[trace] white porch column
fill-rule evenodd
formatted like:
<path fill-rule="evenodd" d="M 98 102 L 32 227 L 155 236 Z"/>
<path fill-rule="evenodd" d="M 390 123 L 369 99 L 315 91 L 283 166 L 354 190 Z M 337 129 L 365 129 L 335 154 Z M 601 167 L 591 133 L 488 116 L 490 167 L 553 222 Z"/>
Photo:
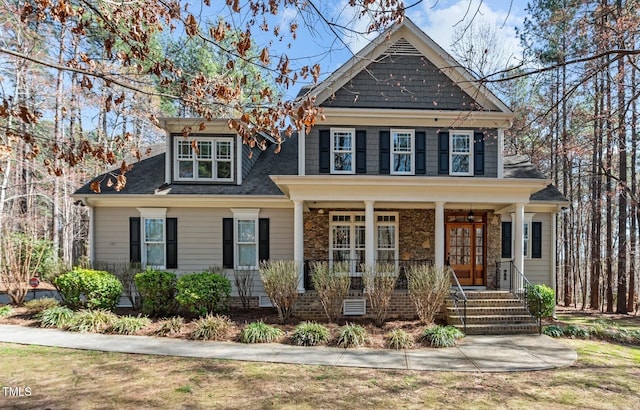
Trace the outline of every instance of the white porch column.
<path fill-rule="evenodd" d="M 375 238 L 374 201 L 365 201 L 365 263 L 369 266 L 373 267 L 375 263 L 375 249 L 374 244 Z"/>
<path fill-rule="evenodd" d="M 444 214 L 444 202 L 435 202 L 435 237 L 434 241 L 435 243 L 434 248 L 435 256 L 434 260 L 435 266 L 445 266 L 445 237 Z"/>
<path fill-rule="evenodd" d="M 294 260 L 298 267 L 298 293 L 305 293 L 304 282 L 304 232 L 303 209 L 303 201 L 299 200 L 294 200 Z"/>
<path fill-rule="evenodd" d="M 514 223 L 514 266 L 522 273 L 524 273 L 524 204 L 520 203 L 516 204 Z"/>

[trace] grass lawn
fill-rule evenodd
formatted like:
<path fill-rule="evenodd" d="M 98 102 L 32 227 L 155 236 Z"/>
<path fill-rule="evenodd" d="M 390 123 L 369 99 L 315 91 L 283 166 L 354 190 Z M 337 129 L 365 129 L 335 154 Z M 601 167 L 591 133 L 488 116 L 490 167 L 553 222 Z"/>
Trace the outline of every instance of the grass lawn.
<path fill-rule="evenodd" d="M 570 368 L 547 371 L 491 374 L 471 373 L 402 371 L 259 363 L 107 353 L 0 343 L 0 387 L 30 387 L 31 395 L 27 397 L 6 397 L 0 390 L 0 409 L 31 409 L 36 408 L 67 409 L 200 408 L 258 409 L 283 408 L 297 409 L 338 408 L 361 409 L 388 408 L 538 408 L 542 409 L 583 408 L 601 409 L 624 408 L 632 409 L 640 406 L 640 347 L 618 345 L 600 341 L 560 339 L 579 352 L 579 361 Z"/>

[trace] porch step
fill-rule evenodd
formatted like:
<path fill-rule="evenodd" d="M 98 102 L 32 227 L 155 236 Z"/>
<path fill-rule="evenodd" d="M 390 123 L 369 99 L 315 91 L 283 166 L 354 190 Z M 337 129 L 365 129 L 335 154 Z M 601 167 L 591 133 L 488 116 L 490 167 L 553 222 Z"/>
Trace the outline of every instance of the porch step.
<path fill-rule="evenodd" d="M 537 333 L 539 329 L 537 320 L 531 316 L 523 305 L 512 293 L 504 291 L 477 291 L 467 293 L 466 326 L 467 334 L 518 334 Z M 463 323 L 458 313 L 462 313 L 463 305 L 458 301 L 458 310 L 453 300 L 448 299 L 445 310 L 448 324 L 463 329 Z"/>
<path fill-rule="evenodd" d="M 526 314 L 519 315 L 518 313 L 513 315 L 467 315 L 467 325 L 474 324 L 524 324 L 537 323 L 530 315 Z M 462 324 L 462 320 L 455 314 L 448 323 L 453 324 Z"/>
<path fill-rule="evenodd" d="M 537 322 L 532 324 L 494 324 L 490 325 L 478 324 L 468 324 L 466 328 L 466 335 L 484 335 L 491 334 L 495 335 L 514 334 L 536 334 L 540 331 Z M 464 330 L 462 325 L 453 325 L 462 331 Z"/>

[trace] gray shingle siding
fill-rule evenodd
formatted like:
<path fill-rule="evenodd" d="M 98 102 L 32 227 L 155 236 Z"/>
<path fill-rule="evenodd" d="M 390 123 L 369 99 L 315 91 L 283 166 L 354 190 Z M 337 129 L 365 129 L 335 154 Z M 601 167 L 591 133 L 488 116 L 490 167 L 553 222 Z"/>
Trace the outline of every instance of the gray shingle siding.
<path fill-rule="evenodd" d="M 368 65 L 366 70 L 359 72 L 344 86 L 335 92 L 335 96 L 324 102 L 321 106 L 334 107 L 363 108 L 396 108 L 446 110 L 473 110 L 479 107 L 472 107 L 473 99 L 457 86 L 434 65 L 423 56 L 390 55 Z"/>
<path fill-rule="evenodd" d="M 379 132 L 382 130 L 390 130 L 392 127 L 339 127 L 346 128 L 364 129 L 367 133 L 367 174 L 379 175 Z M 415 128 L 416 132 L 421 131 L 425 131 L 426 135 L 426 176 L 439 176 L 437 171 L 438 163 L 438 132 L 447 130 L 436 128 Z M 329 129 L 330 127 L 315 126 L 307 137 L 305 151 L 306 175 L 319 175 L 319 145 L 318 141 L 320 129 Z M 483 130 L 486 136 L 485 141 L 485 171 L 483 177 L 497 177 L 497 165 L 498 151 L 497 134 L 496 130 Z"/>

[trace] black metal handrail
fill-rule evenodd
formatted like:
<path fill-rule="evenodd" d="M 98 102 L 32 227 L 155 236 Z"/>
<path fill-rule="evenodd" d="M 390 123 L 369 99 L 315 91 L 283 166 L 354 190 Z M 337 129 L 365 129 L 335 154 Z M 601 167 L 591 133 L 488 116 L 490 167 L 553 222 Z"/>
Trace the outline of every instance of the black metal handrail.
<path fill-rule="evenodd" d="M 467 330 L 467 303 L 468 299 L 454 271 L 451 266 L 445 267 L 448 269 L 451 277 L 452 277 L 454 284 L 451 288 L 450 292 L 454 305 L 457 314 L 463 325 L 463 330 L 466 336 Z M 459 303 L 459 302 L 462 301 L 463 309 L 461 313 Z"/>
<path fill-rule="evenodd" d="M 536 288 L 516 266 L 512 261 L 497 261 L 496 266 L 498 277 L 503 279 L 499 282 L 502 289 L 502 282 L 508 281 L 509 291 L 515 295 L 525 308 L 530 315 L 537 320 L 540 334 L 542 334 L 542 316 L 533 314 L 530 309 L 528 299 L 531 293 L 538 303 L 538 306 L 542 306 L 543 302 L 543 298 Z"/>
<path fill-rule="evenodd" d="M 354 260 L 331 261 L 327 259 L 310 259 L 304 261 L 304 286 L 306 290 L 314 290 L 311 278 L 312 272 L 312 266 L 314 262 L 326 262 L 331 266 L 339 262 L 347 263 L 349 267 L 349 272 L 351 275 L 351 281 L 350 290 L 364 290 L 364 285 L 361 274 L 358 270 L 362 262 L 360 259 Z M 406 272 L 410 266 L 422 264 L 432 266 L 434 262 L 430 259 L 414 259 L 410 260 L 404 259 L 387 259 L 383 260 L 377 260 L 376 263 L 388 263 L 395 266 L 395 272 L 398 276 L 395 289 L 398 290 L 407 290 L 408 286 Z"/>

